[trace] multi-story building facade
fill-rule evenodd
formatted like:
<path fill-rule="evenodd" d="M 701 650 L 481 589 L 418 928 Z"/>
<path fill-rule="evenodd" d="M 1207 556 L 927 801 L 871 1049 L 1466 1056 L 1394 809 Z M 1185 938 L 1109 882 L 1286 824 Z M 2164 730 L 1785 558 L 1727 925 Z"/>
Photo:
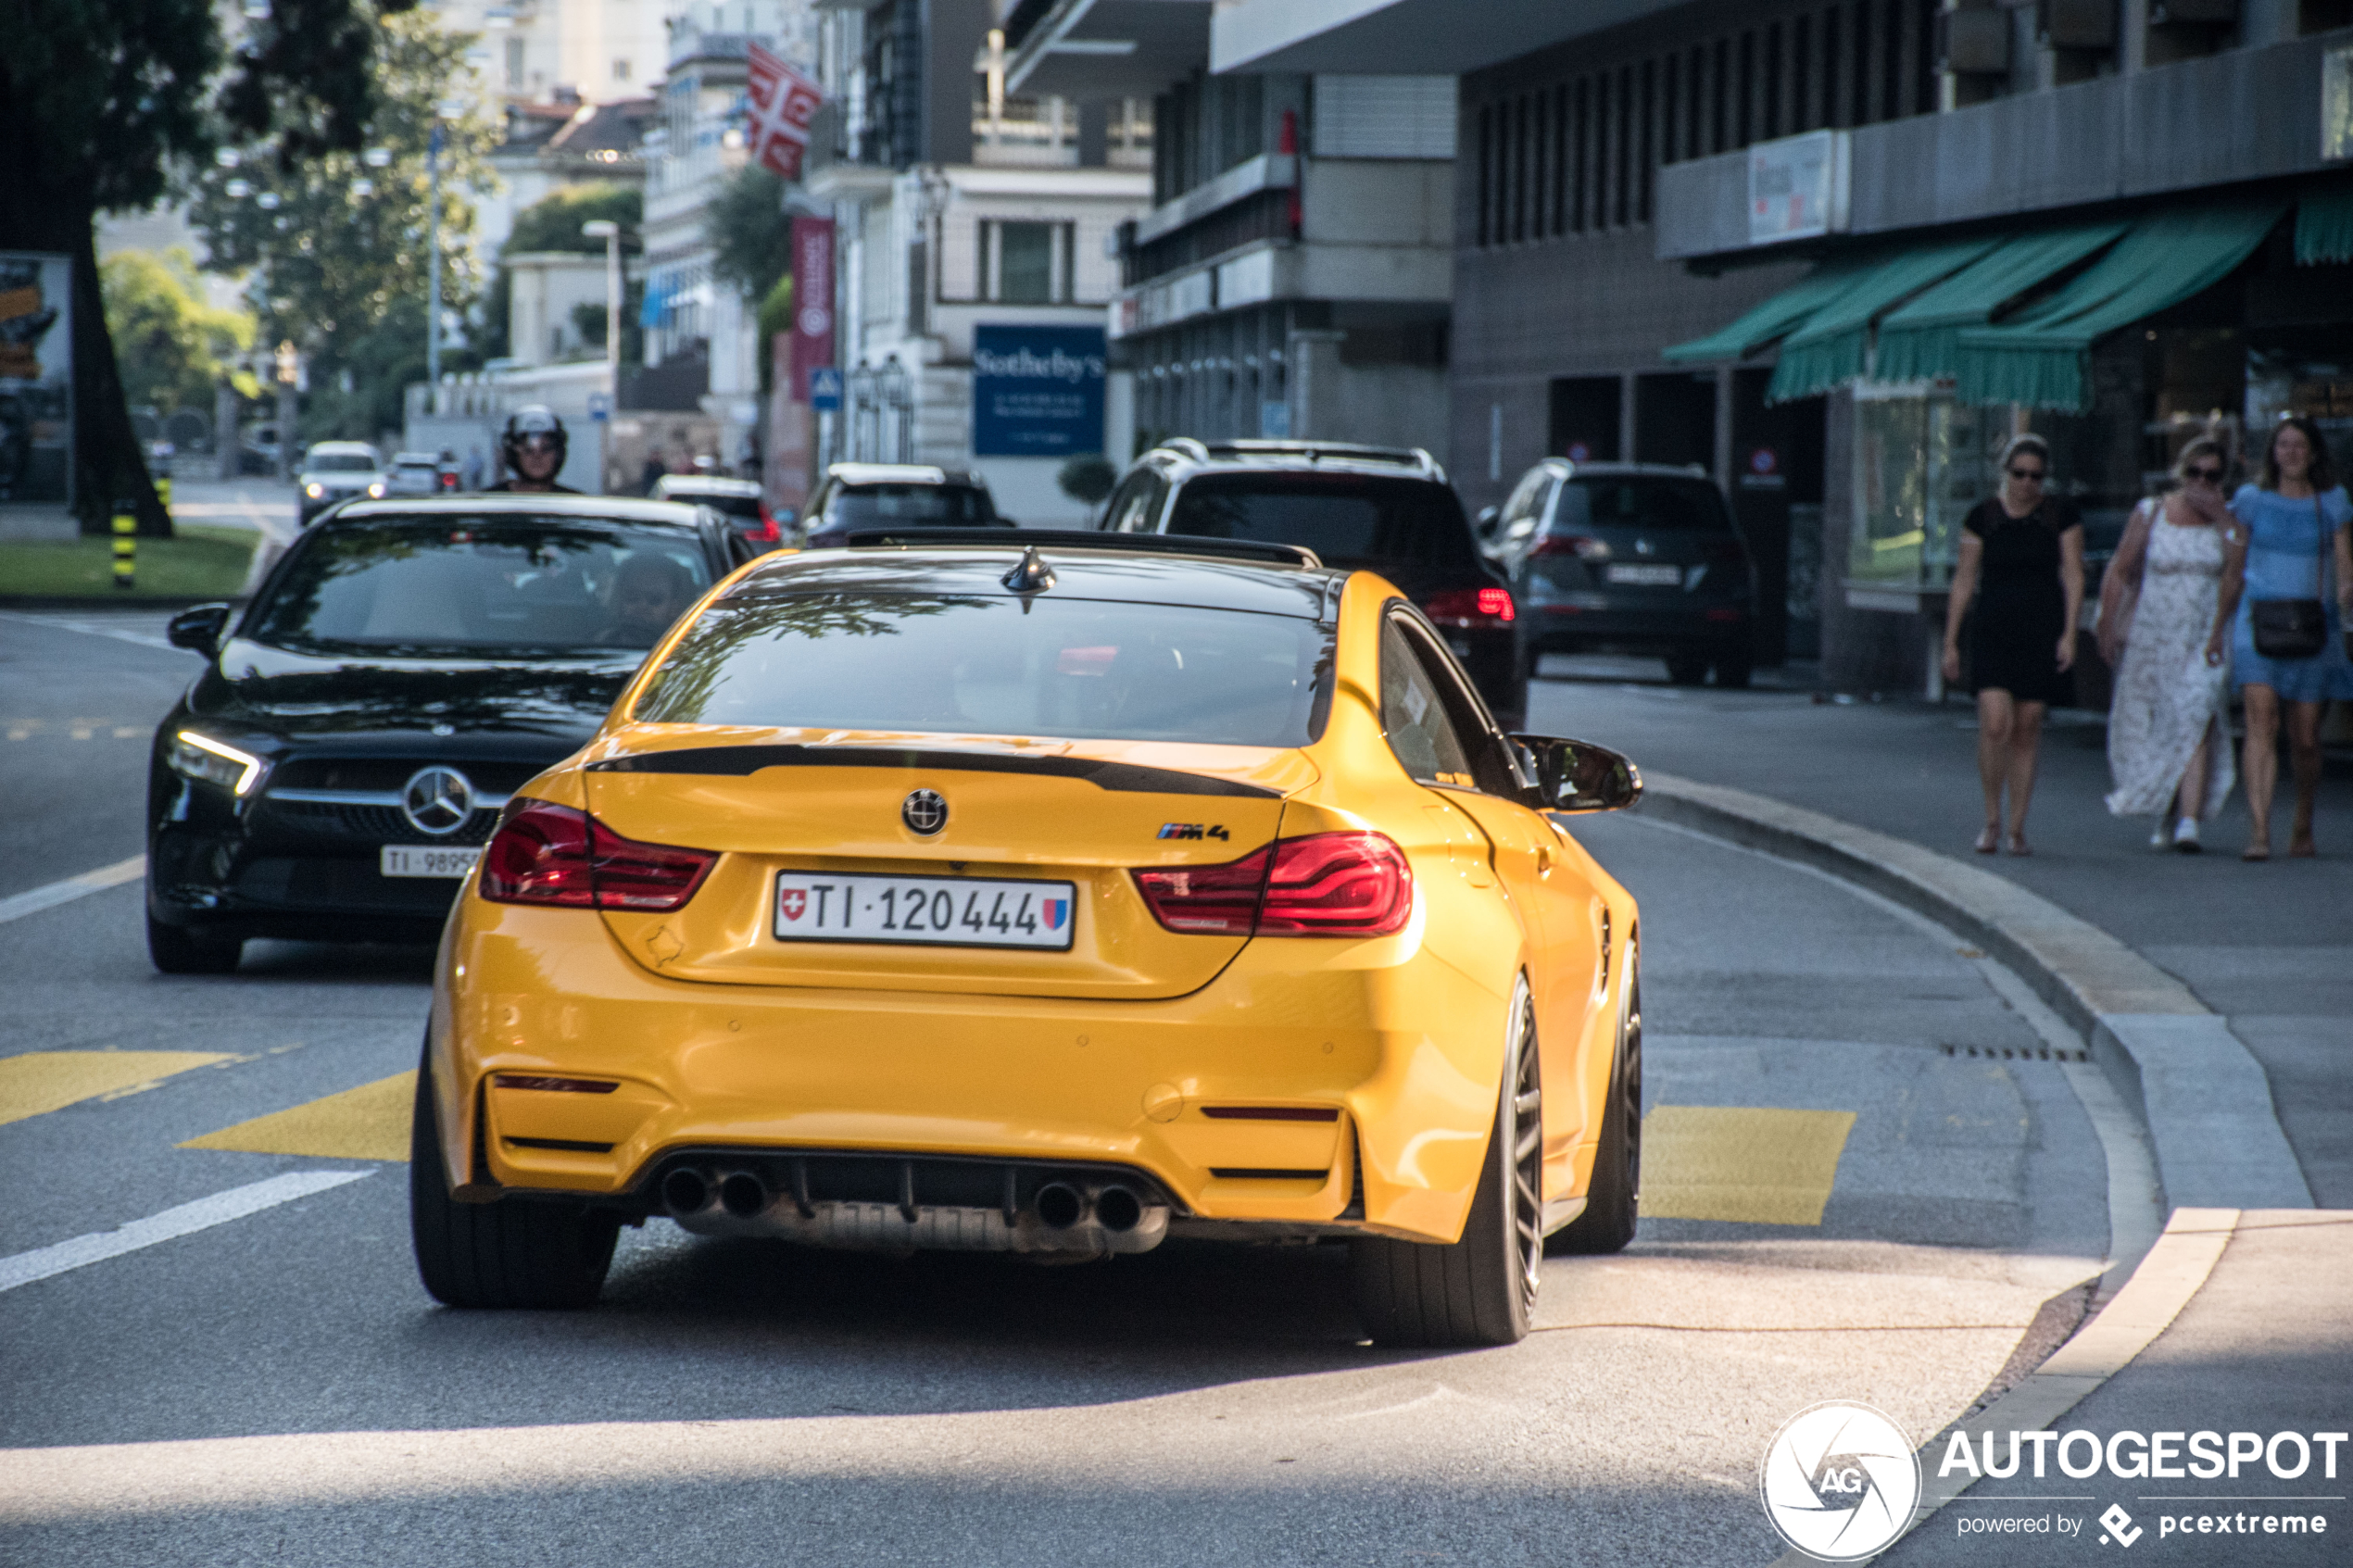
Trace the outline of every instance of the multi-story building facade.
<path fill-rule="evenodd" d="M 755 324 L 758 305 L 712 273 L 714 252 L 706 231 L 707 208 L 723 183 L 748 162 L 743 126 L 748 47 L 755 41 L 808 69 L 815 63 L 812 12 L 801 0 L 694 0 L 670 21 L 670 52 L 658 95 L 658 117 L 644 146 L 646 167 L 642 316 L 645 371 L 623 402 L 655 409 L 697 412 L 712 421 L 708 433 L 697 426 L 689 443 L 707 442 L 706 455 L 731 469 L 746 461 L 759 416 L 760 370 Z"/>
<path fill-rule="evenodd" d="M 1056 475 L 1068 459 L 1102 450 L 1124 461 L 1134 422 L 1125 378 L 1104 366 L 1101 330 L 1119 282 L 1114 236 L 1150 200 L 1152 129 L 1149 103 L 1026 91 L 1011 81 L 1011 31 L 1023 22 L 990 0 L 876 0 L 821 10 L 820 75 L 829 99 L 816 124 L 806 191 L 836 219 L 837 357 L 847 383 L 841 409 L 820 416 L 819 448 L 824 459 L 921 461 L 983 471 L 1004 514 L 1039 526 L 1077 523 L 1089 509 L 1062 491 Z M 1051 431 L 1031 430 L 975 384 L 1009 363 L 1050 363 L 1058 349 L 1074 358 L 1072 400 L 1091 405 L 1074 424 L 1101 446 L 1074 448 Z"/>
<path fill-rule="evenodd" d="M 1122 284 L 1110 320 L 1120 360 L 1134 374 L 1137 428 L 1147 440 L 1170 435 L 1312 437 L 1442 447 L 1448 429 L 1447 360 L 1452 292 L 1456 86 L 1453 76 L 1284 72 L 1210 75 L 1208 0 L 1033 0 L 1014 14 L 1011 80 L 1089 101 L 1151 99 L 1155 128 L 1151 208 L 1121 232 Z"/>
<path fill-rule="evenodd" d="M 2287 408 L 2320 414 L 2335 441 L 2353 430 L 2353 13 L 2339 0 L 2044 0 L 2037 6 L 1924 0 L 1642 0 L 1579 7 L 1352 0 L 1305 9 L 1276 0 L 1231 0 L 1212 25 L 1214 73 L 1441 69 L 1459 73 L 1452 466 L 1471 504 L 1500 500 L 1521 470 L 1546 453 L 1704 464 L 1730 489 L 1801 652 L 1816 631 L 1827 677 L 1843 685 L 1934 687 L 1931 651 L 1964 511 L 1992 490 L 1992 454 L 2029 427 L 2053 440 L 2061 488 L 2084 517 L 2095 551 L 2190 433 L 2265 425 Z"/>

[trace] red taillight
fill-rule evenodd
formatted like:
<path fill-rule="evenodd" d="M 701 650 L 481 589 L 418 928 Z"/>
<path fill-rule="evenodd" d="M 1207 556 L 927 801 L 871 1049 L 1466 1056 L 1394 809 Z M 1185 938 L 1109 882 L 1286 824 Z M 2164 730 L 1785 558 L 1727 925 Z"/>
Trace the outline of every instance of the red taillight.
<path fill-rule="evenodd" d="M 782 541 L 781 526 L 764 501 L 759 504 L 760 528 L 748 532 L 748 538 L 765 543 L 776 543 Z"/>
<path fill-rule="evenodd" d="M 1613 552 L 1606 543 L 1592 536 L 1547 533 L 1540 537 L 1529 552 L 1530 556 L 1572 555 L 1583 560 L 1606 560 Z"/>
<path fill-rule="evenodd" d="M 1499 586 L 1443 590 L 1432 595 L 1424 605 L 1425 612 L 1436 625 L 1469 628 L 1490 623 L 1507 624 L 1516 620 L 1516 607 L 1508 590 Z"/>
<path fill-rule="evenodd" d="M 1412 872 L 1402 851 L 1387 837 L 1374 833 L 1330 833 L 1278 842 L 1237 860 L 1214 866 L 1137 871 L 1134 874 L 1148 905 L 1166 929 L 1191 934 L 1312 935 L 1358 937 L 1392 934 L 1404 926 L 1412 911 Z"/>
<path fill-rule="evenodd" d="M 535 800 L 527 802 L 503 823 L 484 851 L 480 884 L 481 896 L 492 901 L 646 911 L 675 910 L 688 901 L 719 857 L 708 851 L 640 843 L 623 837 L 576 809 Z"/>
<path fill-rule="evenodd" d="M 438 475 L 440 490 L 455 493 L 459 486 L 459 476 L 455 473 L 444 472 Z"/>

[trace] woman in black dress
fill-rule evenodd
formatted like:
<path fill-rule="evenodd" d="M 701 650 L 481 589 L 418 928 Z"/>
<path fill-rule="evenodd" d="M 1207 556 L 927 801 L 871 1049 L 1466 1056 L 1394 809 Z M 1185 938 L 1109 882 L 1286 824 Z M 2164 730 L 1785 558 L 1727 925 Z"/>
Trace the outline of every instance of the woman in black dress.
<path fill-rule="evenodd" d="M 1960 631 L 1973 601 L 1976 605 L 1970 659 L 1979 711 L 1978 764 L 1984 798 L 1985 825 L 1973 845 L 1978 853 L 1992 854 L 2002 845 L 2004 788 L 2008 794 L 2007 848 L 2015 857 L 2031 853 L 2022 833 L 2035 778 L 2040 732 L 2048 705 L 2070 699 L 2076 625 L 2084 586 L 2082 529 L 2045 497 L 2049 448 L 2040 438 L 2021 434 L 2008 443 L 2002 455 L 2003 481 L 1997 499 L 1982 503 L 1967 516 L 1951 591 L 1942 662 L 1946 681 L 1960 679 Z"/>

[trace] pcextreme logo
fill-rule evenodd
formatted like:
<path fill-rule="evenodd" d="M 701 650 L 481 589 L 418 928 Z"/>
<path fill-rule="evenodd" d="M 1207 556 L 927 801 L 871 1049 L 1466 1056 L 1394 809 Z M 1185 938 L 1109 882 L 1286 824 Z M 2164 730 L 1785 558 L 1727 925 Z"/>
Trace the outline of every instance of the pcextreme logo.
<path fill-rule="evenodd" d="M 1768 1448 L 1760 1474 L 1760 1493 L 1767 1515 L 1784 1541 L 1805 1555 L 1825 1562 L 1849 1562 L 1869 1557 L 1893 1542 L 1910 1523 L 1923 1486 L 1913 1443 L 1890 1417 L 1871 1407 L 1845 1401 L 1827 1401 L 1801 1411 L 1781 1428 Z"/>

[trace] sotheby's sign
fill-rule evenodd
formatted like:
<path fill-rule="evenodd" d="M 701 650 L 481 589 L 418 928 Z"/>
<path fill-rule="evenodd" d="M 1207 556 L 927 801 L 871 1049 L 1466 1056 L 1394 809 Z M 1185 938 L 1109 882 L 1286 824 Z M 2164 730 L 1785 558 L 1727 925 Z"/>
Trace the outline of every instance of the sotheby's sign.
<path fill-rule="evenodd" d="M 1012 325 L 977 326 L 973 358 L 974 450 L 977 456 L 1063 457 L 1102 451 L 1105 372 L 1105 332 L 1101 328 Z"/>

